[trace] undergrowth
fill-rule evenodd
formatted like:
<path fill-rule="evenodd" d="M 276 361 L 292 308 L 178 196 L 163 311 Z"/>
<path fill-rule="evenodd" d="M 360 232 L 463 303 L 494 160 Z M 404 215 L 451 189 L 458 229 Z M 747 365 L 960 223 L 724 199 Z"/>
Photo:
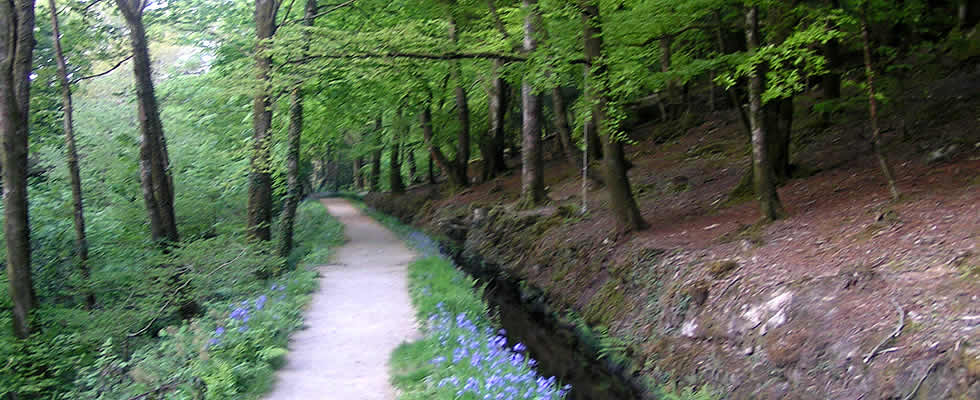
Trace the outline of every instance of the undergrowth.
<path fill-rule="evenodd" d="M 317 203 L 309 202 L 299 207 L 296 229 L 296 248 L 288 260 L 273 256 L 272 244 L 248 243 L 243 235 L 230 233 L 183 243 L 166 254 L 132 260 L 129 269 L 105 267 L 96 274 L 115 281 L 92 284 L 96 286 L 114 284 L 115 292 L 99 291 L 99 305 L 91 311 L 73 305 L 45 304 L 37 313 L 43 329 L 25 342 L 0 333 L 0 399 L 13 391 L 22 399 L 238 399 L 255 399 L 270 386 L 274 369 L 282 362 L 289 333 L 301 327 L 301 311 L 316 286 L 316 272 L 306 267 L 325 262 L 332 248 L 343 241 L 342 225 Z M 175 311 L 183 297 L 194 299 L 203 308 L 198 317 L 182 322 Z M 170 283 L 175 266 L 180 266 L 186 288 L 183 296 L 175 296 Z M 0 325 L 9 325 L 9 312 L 0 310 Z M 144 263 L 160 266 L 134 267 Z"/>

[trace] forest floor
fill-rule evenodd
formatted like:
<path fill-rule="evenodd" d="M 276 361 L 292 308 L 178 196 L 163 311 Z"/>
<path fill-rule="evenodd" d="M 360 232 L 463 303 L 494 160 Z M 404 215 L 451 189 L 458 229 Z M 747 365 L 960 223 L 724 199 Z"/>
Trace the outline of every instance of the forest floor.
<path fill-rule="evenodd" d="M 824 386 L 828 398 L 854 398 L 868 394 L 904 393 L 942 357 L 944 368 L 967 368 L 934 387 L 977 387 L 980 326 L 980 72 L 980 67 L 956 71 L 942 78 L 913 85 L 890 106 L 893 111 L 882 120 L 886 155 L 894 169 L 902 199 L 893 203 L 870 149 L 866 111 L 857 106 L 836 115 L 832 124 L 823 126 L 804 97 L 797 102 L 792 158 L 798 174 L 778 190 L 789 217 L 767 225 L 759 225 L 759 206 L 749 197 L 733 198 L 729 195 L 749 168 L 748 143 L 734 112 L 703 113 L 683 123 L 639 126 L 629 133 L 636 143 L 628 148 L 633 167 L 629 174 L 639 207 L 652 228 L 637 233 L 617 234 L 604 190 L 590 186 L 586 216 L 569 213 L 582 205 L 580 172 L 564 163 L 555 145 L 545 171 L 551 204 L 531 212 L 515 209 L 520 190 L 520 165 L 508 175 L 448 195 L 431 186 L 415 186 L 409 194 L 430 200 L 428 207 L 403 198 L 383 210 L 437 231 L 472 218 L 474 208 L 506 210 L 511 227 L 480 228 L 495 242 L 481 245 L 513 274 L 546 291 L 554 302 L 586 313 L 603 311 L 590 322 L 605 324 L 647 356 L 649 372 L 672 370 L 675 377 L 694 372 L 717 374 L 710 382 L 738 398 L 779 398 L 786 387 Z M 739 327 L 743 311 L 789 290 L 794 294 L 790 320 L 778 335 L 754 334 Z M 872 372 L 849 376 L 861 357 L 898 323 L 896 307 L 904 313 L 901 337 L 888 344 Z M 666 259 L 673 267 L 659 270 L 642 261 L 645 253 Z M 760 363 L 781 371 L 774 385 Z M 758 376 L 739 388 L 737 373 Z M 640 279 L 647 271 L 659 271 L 648 281 Z M 718 359 L 722 366 L 713 371 L 709 359 Z M 741 392 L 755 383 L 761 392 Z M 541 218 L 517 224 L 533 213 Z M 386 201 L 367 199 L 373 207 Z M 651 308 L 666 310 L 661 313 L 643 312 Z M 554 216 L 559 222 L 537 222 Z M 748 357 L 761 350 L 765 358 Z M 616 300 L 609 293 L 626 292 Z"/>
<path fill-rule="evenodd" d="M 292 336 L 284 367 L 278 371 L 273 391 L 266 396 L 265 400 L 336 399 L 395 400 L 395 394 L 389 382 L 388 361 L 393 350 L 400 344 L 417 338 L 416 322 L 407 287 L 407 264 L 417 256 L 392 233 L 343 199 L 322 199 L 329 212 L 344 224 L 349 241 L 337 250 L 332 264 L 320 267 L 321 279 L 305 317 L 305 328 Z"/>

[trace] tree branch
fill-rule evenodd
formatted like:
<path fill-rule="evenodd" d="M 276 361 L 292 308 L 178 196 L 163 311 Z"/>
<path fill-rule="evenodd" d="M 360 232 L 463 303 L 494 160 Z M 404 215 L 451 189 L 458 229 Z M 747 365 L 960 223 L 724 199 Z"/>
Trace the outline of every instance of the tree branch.
<path fill-rule="evenodd" d="M 680 29 L 674 32 L 668 33 L 646 39 L 643 43 L 626 44 L 626 46 L 635 47 L 645 47 L 654 43 L 662 39 L 671 38 L 677 36 L 690 30 L 697 29 L 711 29 L 716 27 L 712 25 L 706 25 L 696 24 L 694 25 L 690 25 Z"/>
<path fill-rule="evenodd" d="M 132 55 L 129 55 L 121 60 L 109 69 L 103 72 L 96 74 L 75 79 L 69 83 L 74 84 L 80 82 L 84 80 L 92 79 L 107 75 L 112 72 L 118 68 L 124 63 L 132 58 Z"/>
<path fill-rule="evenodd" d="M 403 58 L 433 60 L 449 60 L 472 59 L 496 59 L 513 62 L 522 62 L 527 60 L 527 57 L 511 55 L 486 52 L 466 53 L 461 53 L 455 52 L 439 54 L 402 52 L 392 51 L 385 53 L 340 54 L 328 54 L 314 55 L 295 60 L 289 61 L 289 63 L 303 63 L 311 60 L 323 58 L 330 59 L 363 59 L 386 58 Z"/>
<path fill-rule="evenodd" d="M 312 16 L 313 19 L 315 19 L 333 12 L 346 7 L 354 5 L 356 0 L 350 0 L 343 3 L 338 4 L 326 7 L 324 10 L 319 12 Z M 282 25 L 297 23 L 303 21 L 305 17 L 282 22 Z"/>

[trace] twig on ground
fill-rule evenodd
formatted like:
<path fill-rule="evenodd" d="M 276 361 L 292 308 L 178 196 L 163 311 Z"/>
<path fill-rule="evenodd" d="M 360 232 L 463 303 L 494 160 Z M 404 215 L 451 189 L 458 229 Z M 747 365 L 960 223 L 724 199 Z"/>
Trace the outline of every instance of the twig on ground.
<path fill-rule="evenodd" d="M 926 370 L 923 375 L 918 381 L 914 388 L 913 388 L 911 392 L 906 395 L 903 400 L 910 400 L 913 398 L 920 388 L 925 379 L 926 379 L 939 360 L 942 356 L 941 355 L 936 357 Z"/>
<path fill-rule="evenodd" d="M 864 359 L 864 363 L 867 364 L 878 354 L 878 350 L 892 339 L 899 336 L 904 325 L 904 318 L 905 316 L 904 311 L 896 301 L 894 299 L 890 300 L 897 310 L 899 316 L 899 320 L 895 330 L 892 334 L 886 337 L 867 354 Z"/>

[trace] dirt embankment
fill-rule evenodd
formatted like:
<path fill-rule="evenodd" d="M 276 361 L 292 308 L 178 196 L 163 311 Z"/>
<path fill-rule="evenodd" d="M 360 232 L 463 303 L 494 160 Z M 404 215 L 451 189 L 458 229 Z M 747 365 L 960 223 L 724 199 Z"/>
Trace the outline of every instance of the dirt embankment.
<path fill-rule="evenodd" d="M 903 199 L 893 204 L 870 155 L 860 112 L 838 116 L 842 123 L 824 129 L 801 119 L 794 134 L 794 160 L 802 173 L 779 190 L 790 217 L 765 226 L 754 224 L 759 215 L 754 201 L 732 201 L 727 196 L 748 167 L 744 142 L 733 114 L 713 114 L 684 128 L 682 135 L 663 141 L 657 127 L 640 129 L 630 155 L 635 166 L 629 173 L 640 207 L 653 228 L 639 233 L 616 234 L 601 188 L 588 192 L 589 213 L 581 216 L 576 170 L 555 160 L 547 166 L 550 206 L 532 210 L 514 209 L 520 186 L 519 176 L 506 176 L 447 196 L 433 187 L 417 187 L 404 196 L 370 195 L 369 204 L 440 235 L 512 277 L 546 293 L 553 310 L 574 310 L 592 325 L 608 327 L 609 334 L 626 342 L 631 372 L 650 383 L 683 386 L 708 384 L 735 399 L 980 399 L 980 171 L 980 90 L 945 90 L 979 84 L 980 71 L 973 71 L 926 86 L 929 97 L 900 99 L 903 108 L 886 121 L 887 154 L 896 171 Z"/>

